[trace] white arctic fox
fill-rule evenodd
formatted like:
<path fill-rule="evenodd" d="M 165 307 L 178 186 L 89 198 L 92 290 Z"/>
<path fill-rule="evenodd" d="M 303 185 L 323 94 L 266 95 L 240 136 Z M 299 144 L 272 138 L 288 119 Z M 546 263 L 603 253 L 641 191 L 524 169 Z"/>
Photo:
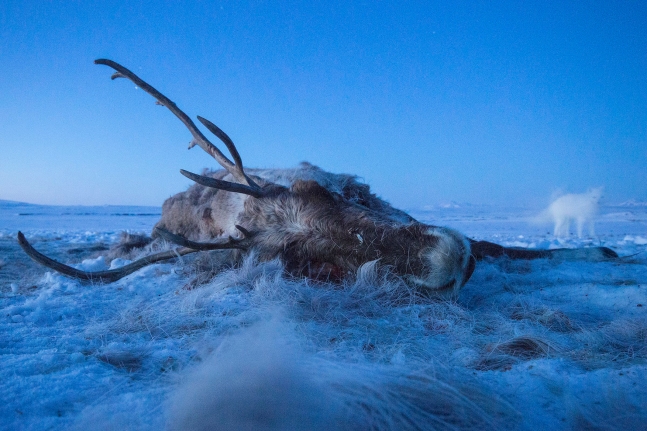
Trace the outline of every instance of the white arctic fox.
<path fill-rule="evenodd" d="M 581 239 L 584 227 L 587 224 L 590 236 L 594 236 L 594 218 L 598 210 L 598 203 L 602 195 L 603 187 L 589 189 L 586 193 L 578 194 L 567 194 L 555 199 L 545 211 L 540 216 L 540 220 L 551 220 L 554 224 L 554 235 L 560 237 L 569 236 L 571 221 L 576 221 L 577 236 Z"/>

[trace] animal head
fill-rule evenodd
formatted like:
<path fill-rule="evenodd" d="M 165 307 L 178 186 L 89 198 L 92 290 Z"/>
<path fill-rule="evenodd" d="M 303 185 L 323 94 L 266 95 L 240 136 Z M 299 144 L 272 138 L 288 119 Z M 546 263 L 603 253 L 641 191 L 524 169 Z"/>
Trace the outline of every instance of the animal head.
<path fill-rule="evenodd" d="M 429 293 L 449 294 L 457 292 L 469 279 L 475 266 L 468 239 L 452 229 L 421 224 L 372 195 L 367 186 L 354 182 L 351 187 L 327 187 L 325 179 L 296 180 L 281 184 L 246 170 L 236 147 L 228 135 L 210 121 L 198 116 L 198 120 L 226 146 L 231 159 L 205 137 L 192 120 L 169 99 L 129 70 L 110 60 L 101 59 L 94 62 L 116 70 L 111 79 L 126 78 L 154 97 L 158 104 L 165 106 L 186 126 L 193 136 L 190 148 L 197 145 L 214 158 L 224 169 L 205 176 L 181 170 L 182 174 L 196 182 L 196 186 L 165 203 L 162 217 L 153 234 L 182 247 L 174 251 L 158 253 L 119 269 L 92 273 L 79 271 L 54 261 L 35 252 L 20 233 L 19 242 L 32 258 L 64 274 L 84 280 L 111 282 L 129 274 L 147 264 L 198 251 L 232 249 L 243 255 L 252 251 L 262 259 L 280 259 L 290 274 L 321 280 L 338 281 L 356 272 L 363 264 L 374 261 L 413 286 Z"/>
<path fill-rule="evenodd" d="M 592 201 L 597 202 L 595 203 L 599 202 L 603 195 L 604 189 L 605 188 L 602 186 L 594 188 L 590 188 L 587 192 L 587 193 Z"/>

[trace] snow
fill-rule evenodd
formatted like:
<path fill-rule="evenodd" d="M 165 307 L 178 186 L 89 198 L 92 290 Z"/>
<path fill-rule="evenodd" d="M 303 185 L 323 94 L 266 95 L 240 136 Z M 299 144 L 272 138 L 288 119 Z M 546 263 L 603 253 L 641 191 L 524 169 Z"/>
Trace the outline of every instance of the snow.
<path fill-rule="evenodd" d="M 257 263 L 250 257 L 241 268 L 225 270 L 204 286 L 187 290 L 189 260 L 149 266 L 111 285 L 86 285 L 45 270 L 29 260 L 16 245 L 16 233 L 20 228 L 39 251 L 89 271 L 128 264 L 122 259 L 109 262 L 103 254 L 123 230 L 148 233 L 159 216 L 160 208 L 132 207 L 51 207 L 0 201 L 0 380 L 0 429 L 79 429 L 155 430 L 160 429 L 552 429 L 642 429 L 647 418 L 647 217 L 647 207 L 639 205 L 601 207 L 594 238 L 553 238 L 551 227 L 528 223 L 537 212 L 531 209 L 470 206 L 427 207 L 411 214 L 422 221 L 453 227 L 471 237 L 519 247 L 557 248 L 605 245 L 626 257 L 612 262 L 482 261 L 456 301 L 439 302 L 414 296 L 408 288 L 366 264 L 355 281 L 340 287 L 283 278 L 279 262 Z"/>

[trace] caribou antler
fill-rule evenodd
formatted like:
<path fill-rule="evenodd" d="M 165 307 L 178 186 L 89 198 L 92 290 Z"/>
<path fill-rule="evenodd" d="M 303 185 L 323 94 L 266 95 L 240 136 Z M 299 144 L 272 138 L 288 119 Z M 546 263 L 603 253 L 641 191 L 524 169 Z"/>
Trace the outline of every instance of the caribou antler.
<path fill-rule="evenodd" d="M 259 198 L 264 196 L 262 189 L 254 190 L 249 187 L 244 185 L 216 179 L 211 177 L 199 175 L 182 169 L 180 171 L 181 174 L 199 184 L 209 187 L 227 191 L 241 193 L 250 195 L 254 197 Z"/>
<path fill-rule="evenodd" d="M 253 235 L 248 231 L 239 225 L 235 225 L 238 230 L 245 236 L 239 239 L 229 236 L 228 240 L 223 242 L 203 243 L 192 241 L 182 236 L 172 233 L 165 229 L 157 227 L 155 230 L 158 235 L 164 239 L 175 244 L 188 248 L 201 251 L 231 249 L 247 249 L 251 245 L 250 240 Z"/>
<path fill-rule="evenodd" d="M 145 257 L 122 267 L 117 269 L 101 271 L 91 272 L 84 271 L 68 266 L 46 256 L 34 249 L 19 230 L 17 237 L 20 246 L 30 258 L 46 267 L 69 277 L 88 282 L 111 283 L 120 279 L 148 265 L 162 261 L 175 258 L 199 251 L 201 250 L 186 247 L 174 250 L 169 250 L 151 255 Z"/>
<path fill-rule="evenodd" d="M 110 79 L 127 78 L 156 99 L 158 103 L 168 108 L 188 129 L 194 137 L 189 148 L 198 145 L 211 156 L 236 179 L 237 183 L 233 183 L 220 180 L 216 183 L 212 183 L 209 187 L 250 195 L 258 198 L 264 195 L 262 188 L 245 174 L 241 158 L 233 142 L 226 133 L 209 121 L 198 116 L 198 120 L 223 142 L 228 149 L 234 161 L 229 160 L 216 146 L 209 141 L 190 118 L 173 102 L 149 84 L 125 67 L 111 60 L 105 59 L 96 59 L 94 63 L 108 66 L 116 71 Z M 200 176 L 195 174 L 187 175 L 184 170 L 182 173 L 192 179 Z"/>
<path fill-rule="evenodd" d="M 101 283 L 112 283 L 148 265 L 201 251 L 232 249 L 247 249 L 251 245 L 250 240 L 253 234 L 237 224 L 237 229 L 243 234 L 243 238 L 238 239 L 230 236 L 225 242 L 201 243 L 189 240 L 183 236 L 177 235 L 159 227 L 155 229 L 159 236 L 168 241 L 183 247 L 175 250 L 170 250 L 150 255 L 117 269 L 93 272 L 83 271 L 61 263 L 39 252 L 28 242 L 23 233 L 19 231 L 17 235 L 20 246 L 30 258 L 46 267 L 69 277 L 83 281 Z"/>
<path fill-rule="evenodd" d="M 30 258 L 48 268 L 67 276 L 83 281 L 103 283 L 112 283 L 148 265 L 201 251 L 232 249 L 246 249 L 251 245 L 250 240 L 253 234 L 237 224 L 237 229 L 243 234 L 243 238 L 238 239 L 230 236 L 225 242 L 202 243 L 189 240 L 183 236 L 177 235 L 159 227 L 155 229 L 158 235 L 169 242 L 182 246 L 182 248 L 162 252 L 147 256 L 143 258 L 117 269 L 93 272 L 83 271 L 61 263 L 39 252 L 28 242 L 23 233 L 19 231 L 17 237 L 20 246 Z"/>
<path fill-rule="evenodd" d="M 237 182 L 218 180 L 181 170 L 182 174 L 199 183 L 213 188 L 250 195 L 259 199 L 265 195 L 261 187 L 245 174 L 241 157 L 232 140 L 226 133 L 209 121 L 199 116 L 198 120 L 209 130 L 224 143 L 233 158 L 233 162 L 226 157 L 218 148 L 207 139 L 194 123 L 176 104 L 124 66 L 108 59 L 97 59 L 94 64 L 102 64 L 110 67 L 116 71 L 110 79 L 127 78 L 155 98 L 157 103 L 166 107 L 188 128 L 193 137 L 190 147 L 198 145 L 232 175 Z M 114 282 L 148 265 L 203 250 L 234 249 L 247 249 L 251 244 L 250 239 L 252 235 L 242 227 L 236 226 L 244 236 L 240 239 L 230 238 L 224 242 L 212 243 L 198 243 L 160 228 L 155 229 L 162 238 L 183 247 L 176 250 L 170 250 L 147 256 L 119 269 L 91 272 L 83 271 L 63 264 L 40 253 L 31 246 L 22 233 L 18 231 L 18 242 L 27 255 L 37 262 L 64 275 L 84 281 L 104 283 Z"/>

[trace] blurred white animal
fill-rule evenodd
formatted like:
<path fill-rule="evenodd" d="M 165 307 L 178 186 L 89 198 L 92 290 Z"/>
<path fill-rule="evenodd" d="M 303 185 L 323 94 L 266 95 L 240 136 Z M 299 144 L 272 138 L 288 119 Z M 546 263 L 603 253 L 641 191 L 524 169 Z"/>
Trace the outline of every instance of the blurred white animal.
<path fill-rule="evenodd" d="M 564 237 L 569 235 L 571 222 L 576 221 L 577 234 L 579 238 L 582 238 L 583 230 L 585 225 L 588 227 L 589 235 L 594 237 L 594 219 L 598 211 L 598 204 L 603 192 L 603 187 L 589 189 L 586 193 L 578 194 L 567 194 L 560 197 L 553 201 L 550 205 L 542 214 L 539 218 L 546 219 L 550 219 L 554 224 L 554 235 L 558 237 Z"/>

